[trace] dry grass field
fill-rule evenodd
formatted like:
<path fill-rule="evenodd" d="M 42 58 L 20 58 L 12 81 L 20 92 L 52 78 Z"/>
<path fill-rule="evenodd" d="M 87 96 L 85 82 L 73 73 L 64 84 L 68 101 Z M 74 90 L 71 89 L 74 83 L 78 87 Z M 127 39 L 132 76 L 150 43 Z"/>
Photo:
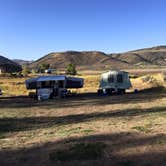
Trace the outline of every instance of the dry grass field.
<path fill-rule="evenodd" d="M 74 166 L 105 165 L 120 165 L 124 166 L 139 165 L 147 166 L 166 165 L 166 100 L 165 79 L 163 74 L 153 74 L 131 79 L 134 87 L 124 95 L 104 96 L 100 97 L 95 94 L 100 79 L 99 75 L 91 76 L 83 76 L 85 79 L 85 87 L 78 91 L 79 95 L 67 98 L 40 102 L 26 97 L 27 92 L 24 85 L 25 78 L 20 79 L 8 78 L 1 78 L 0 85 L 4 92 L 4 96 L 0 97 L 0 166 L 13 166 L 17 165 L 26 166 L 33 165 L 37 166 L 54 165 Z M 133 89 L 138 89 L 139 93 L 133 93 Z"/>

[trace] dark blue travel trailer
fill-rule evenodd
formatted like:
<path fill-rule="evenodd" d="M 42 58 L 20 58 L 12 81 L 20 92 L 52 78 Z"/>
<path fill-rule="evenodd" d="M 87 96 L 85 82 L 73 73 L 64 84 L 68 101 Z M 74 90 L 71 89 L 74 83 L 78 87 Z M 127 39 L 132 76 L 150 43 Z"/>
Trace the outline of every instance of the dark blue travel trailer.
<path fill-rule="evenodd" d="M 39 76 L 39 77 L 26 80 L 26 88 L 29 89 L 35 89 L 36 91 L 36 95 L 38 98 L 39 99 L 46 99 L 53 98 L 57 96 L 61 97 L 66 95 L 64 94 L 68 92 L 67 89 L 78 88 L 82 88 L 84 83 L 84 79 L 82 78 L 73 77 L 69 77 L 64 75 L 56 75 L 54 76 Z"/>

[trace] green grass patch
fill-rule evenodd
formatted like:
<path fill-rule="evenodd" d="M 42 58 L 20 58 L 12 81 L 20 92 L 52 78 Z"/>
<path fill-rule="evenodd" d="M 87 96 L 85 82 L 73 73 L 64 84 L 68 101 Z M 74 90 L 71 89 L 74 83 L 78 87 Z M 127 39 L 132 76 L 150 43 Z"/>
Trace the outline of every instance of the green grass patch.
<path fill-rule="evenodd" d="M 151 129 L 146 126 L 136 126 L 131 128 L 141 132 L 147 133 L 151 132 Z"/>
<path fill-rule="evenodd" d="M 86 129 L 80 132 L 84 134 L 87 135 L 94 132 L 94 130 L 90 129 Z"/>
<path fill-rule="evenodd" d="M 91 133 L 95 131 L 91 129 L 83 129 L 82 127 L 78 127 L 66 129 L 63 127 L 61 127 L 57 133 L 58 135 L 63 136 L 71 136 L 73 134 L 82 134 L 89 135 L 87 134 Z"/>

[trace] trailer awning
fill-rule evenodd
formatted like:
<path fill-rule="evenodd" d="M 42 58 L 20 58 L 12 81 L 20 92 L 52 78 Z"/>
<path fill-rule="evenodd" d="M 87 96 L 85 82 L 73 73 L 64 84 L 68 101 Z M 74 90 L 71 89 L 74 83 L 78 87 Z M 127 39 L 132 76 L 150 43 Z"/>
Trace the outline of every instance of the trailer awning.
<path fill-rule="evenodd" d="M 39 84 L 41 84 L 41 82 L 54 81 L 65 81 L 65 88 L 82 88 L 84 83 L 84 79 L 76 77 L 68 77 L 64 75 L 56 75 L 54 76 L 40 76 L 36 78 L 32 78 L 25 81 L 27 89 L 37 89 Z"/>
<path fill-rule="evenodd" d="M 24 82 L 29 83 L 36 82 L 38 79 L 39 78 L 32 78 L 27 80 Z"/>
<path fill-rule="evenodd" d="M 66 79 L 66 77 L 62 75 L 58 76 L 42 76 L 37 79 L 37 82 L 48 81 L 61 81 L 62 79 L 62 81 Z"/>

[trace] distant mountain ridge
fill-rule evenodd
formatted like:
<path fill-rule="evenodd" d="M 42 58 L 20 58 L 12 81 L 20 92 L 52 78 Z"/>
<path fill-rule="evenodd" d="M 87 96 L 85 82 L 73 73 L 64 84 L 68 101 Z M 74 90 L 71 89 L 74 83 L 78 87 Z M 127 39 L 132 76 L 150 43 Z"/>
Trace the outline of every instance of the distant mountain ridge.
<path fill-rule="evenodd" d="M 132 64 L 136 66 L 142 65 L 157 66 L 166 66 L 166 46 L 158 46 L 154 47 L 142 49 L 131 51 L 124 53 L 112 55 L 117 59 L 120 59 L 125 61 L 130 64 Z"/>
<path fill-rule="evenodd" d="M 13 61 L 20 65 L 29 64 L 33 62 L 34 61 L 30 61 L 18 59 L 13 59 Z"/>
<path fill-rule="evenodd" d="M 154 66 L 158 67 L 162 66 L 166 66 L 166 46 L 157 46 L 155 47 L 147 48 L 120 53 L 107 54 L 103 52 L 97 51 L 80 51 L 82 52 L 76 51 L 57 52 L 53 52 L 48 54 L 34 62 L 29 66 L 34 67 L 38 66 L 43 63 L 48 63 L 50 64 L 52 68 L 63 69 L 70 63 L 72 63 L 76 65 L 78 69 L 83 70 L 95 70 L 116 69 L 124 69 L 143 66 L 150 67 Z"/>

